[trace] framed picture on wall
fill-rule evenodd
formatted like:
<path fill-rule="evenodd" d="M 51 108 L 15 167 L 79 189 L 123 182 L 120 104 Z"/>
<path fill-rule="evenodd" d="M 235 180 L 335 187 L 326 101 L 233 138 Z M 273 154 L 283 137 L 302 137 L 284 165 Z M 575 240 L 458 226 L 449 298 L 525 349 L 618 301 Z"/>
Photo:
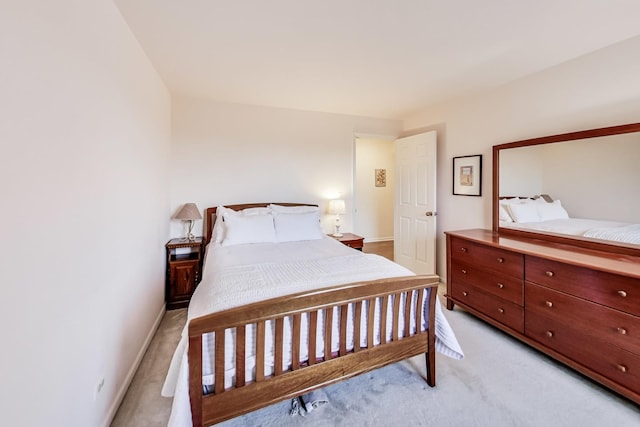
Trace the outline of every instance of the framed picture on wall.
<path fill-rule="evenodd" d="M 386 169 L 375 169 L 375 186 L 378 187 L 386 187 Z"/>
<path fill-rule="evenodd" d="M 453 195 L 481 196 L 482 186 L 482 155 L 472 155 L 468 156 L 453 157 Z"/>

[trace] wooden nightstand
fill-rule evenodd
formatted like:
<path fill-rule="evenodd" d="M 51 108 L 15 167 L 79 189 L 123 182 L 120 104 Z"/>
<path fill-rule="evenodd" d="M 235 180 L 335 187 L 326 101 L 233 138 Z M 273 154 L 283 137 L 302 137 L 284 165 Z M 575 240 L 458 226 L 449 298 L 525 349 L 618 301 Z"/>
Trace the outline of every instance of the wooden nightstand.
<path fill-rule="evenodd" d="M 364 238 L 355 234 L 349 233 L 343 233 L 344 236 L 338 237 L 331 235 L 330 236 L 344 244 L 352 248 L 362 251 L 363 247 L 363 242 Z"/>
<path fill-rule="evenodd" d="M 202 237 L 197 237 L 192 241 L 182 238 L 171 239 L 165 246 L 167 259 L 166 268 L 165 294 L 166 306 L 167 310 L 186 307 L 195 289 L 200 281 L 204 248 L 204 241 Z M 182 248 L 189 248 L 190 252 L 182 253 Z"/>

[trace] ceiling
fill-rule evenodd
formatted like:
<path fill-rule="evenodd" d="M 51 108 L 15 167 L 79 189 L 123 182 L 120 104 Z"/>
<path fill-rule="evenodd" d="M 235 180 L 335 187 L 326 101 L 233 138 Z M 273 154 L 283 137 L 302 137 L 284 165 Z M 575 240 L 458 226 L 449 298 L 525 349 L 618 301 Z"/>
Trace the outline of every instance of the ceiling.
<path fill-rule="evenodd" d="M 228 102 L 375 117 L 399 119 L 430 105 L 500 85 L 640 34 L 640 0 L 239 0 L 113 0 L 172 94 Z"/>

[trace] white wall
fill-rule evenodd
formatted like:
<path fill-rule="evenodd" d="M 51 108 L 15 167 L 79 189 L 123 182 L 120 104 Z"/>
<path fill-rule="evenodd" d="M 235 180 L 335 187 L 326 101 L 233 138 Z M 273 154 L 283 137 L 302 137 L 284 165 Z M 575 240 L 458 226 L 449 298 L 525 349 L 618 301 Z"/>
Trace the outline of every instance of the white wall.
<path fill-rule="evenodd" d="M 163 308 L 164 244 L 168 236 L 168 157 L 170 145 L 170 96 L 111 0 L 61 0 L 54 2 L 23 0 L 3 3 L 0 19 L 0 160 L 0 193 L 2 197 L 0 260 L 2 267 L 0 325 L 2 337 L 0 407 L 3 426 L 99 426 L 109 421 L 127 376 Z M 106 382 L 94 402 L 96 386 L 102 376 Z"/>
<path fill-rule="evenodd" d="M 440 127 L 438 147 L 438 272 L 442 277 L 446 275 L 444 231 L 469 228 L 491 228 L 491 174 L 492 168 L 491 149 L 493 145 L 524 139 L 572 131 L 637 122 L 640 109 L 640 86 L 637 81 L 640 71 L 640 37 L 636 37 L 486 92 L 460 99 L 419 112 L 404 120 L 405 133 L 415 133 L 417 129 Z M 455 156 L 483 154 L 483 197 L 453 196 L 451 190 L 451 159 Z"/>
<path fill-rule="evenodd" d="M 394 178 L 395 158 L 393 141 L 370 138 L 356 138 L 356 154 L 355 203 L 357 210 L 355 215 L 356 219 L 353 230 L 357 234 L 365 237 L 365 241 L 375 241 L 392 240 L 394 236 Z M 375 187 L 375 169 L 386 169 L 386 187 Z"/>
<path fill-rule="evenodd" d="M 546 190 L 543 183 L 544 153 L 540 146 L 535 146 L 531 147 L 520 147 L 516 149 L 505 150 L 500 152 L 500 196 L 507 197 L 514 197 L 533 196 L 548 193 L 552 193 L 554 198 L 559 196 L 554 191 Z M 489 182 L 488 187 L 492 186 Z"/>
<path fill-rule="evenodd" d="M 348 212 L 342 219 L 342 231 L 352 230 L 354 146 L 354 132 L 383 135 L 398 135 L 402 122 L 333 114 L 224 103 L 188 98 L 174 97 L 172 110 L 173 124 L 172 129 L 173 139 L 171 167 L 171 205 L 173 214 L 186 202 L 195 202 L 202 212 L 207 206 L 262 201 L 299 202 L 318 203 L 325 212 L 330 198 L 345 198 Z M 184 236 L 184 227 L 179 221 L 172 221 L 172 236 Z M 333 218 L 325 216 L 322 224 L 326 232 L 333 232 Z M 202 231 L 202 220 L 194 225 L 197 235 Z"/>

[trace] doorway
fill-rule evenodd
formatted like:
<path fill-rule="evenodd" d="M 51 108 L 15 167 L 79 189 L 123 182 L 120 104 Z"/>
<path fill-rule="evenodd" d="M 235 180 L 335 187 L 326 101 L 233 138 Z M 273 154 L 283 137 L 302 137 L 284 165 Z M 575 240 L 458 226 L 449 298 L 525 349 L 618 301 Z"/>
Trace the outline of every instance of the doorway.
<path fill-rule="evenodd" d="M 359 235 L 365 237 L 365 242 L 393 242 L 394 230 L 394 180 L 395 174 L 394 137 L 369 137 L 355 135 L 354 199 L 354 232 Z"/>

